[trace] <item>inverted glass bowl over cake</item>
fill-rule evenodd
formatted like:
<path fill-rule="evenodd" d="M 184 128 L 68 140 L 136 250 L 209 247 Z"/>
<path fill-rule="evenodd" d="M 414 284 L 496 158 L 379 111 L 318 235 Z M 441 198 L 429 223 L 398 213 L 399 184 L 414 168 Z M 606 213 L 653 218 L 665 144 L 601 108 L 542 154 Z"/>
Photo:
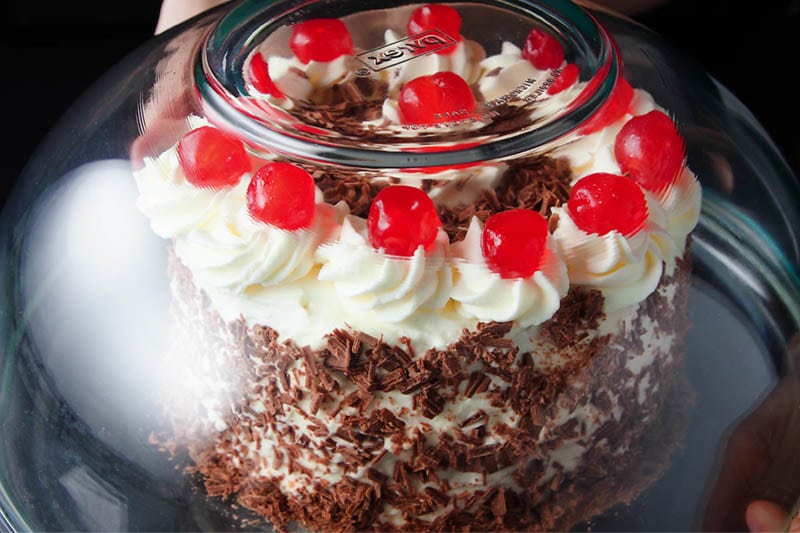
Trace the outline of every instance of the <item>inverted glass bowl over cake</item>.
<path fill-rule="evenodd" d="M 733 113 L 698 113 L 684 96 L 694 70 L 655 62 L 656 37 L 614 15 L 564 2 L 332 3 L 245 1 L 220 9 L 174 31 L 129 61 L 142 83 L 99 85 L 74 116 L 85 116 L 98 95 L 114 95 L 68 146 L 80 146 L 52 163 L 30 166 L 34 176 L 20 186 L 24 216 L 4 215 L 22 226 L 8 251 L 21 323 L 9 325 L 9 375 L 22 390 L 36 391 L 70 429 L 44 438 L 71 467 L 52 478 L 70 504 L 41 523 L 153 528 L 303 527 L 312 530 L 565 530 L 646 497 L 674 479 L 712 387 L 692 373 L 714 356 L 696 353 L 698 279 L 724 294 L 747 295 L 725 283 L 725 269 L 774 269 L 773 284 L 750 298 L 775 293 L 775 309 L 796 305 L 791 263 L 796 260 L 795 208 L 778 205 L 782 223 L 771 223 L 758 192 L 771 181 L 754 171 L 781 164 L 770 156 L 740 173 L 754 194 L 741 194 L 722 164 L 729 139 L 705 135 L 709 116 L 735 121 Z M 744 221 L 768 238 L 746 240 L 757 252 L 733 255 L 710 237 Z M 796 321 L 761 329 L 778 362 Z M 160 511 L 144 517 L 128 486 L 146 490 Z M 100 465 L 118 463 L 130 464 L 122 484 Z M 705 107 L 729 109 L 727 92 Z M 26 521 L 19 495 L 6 502 Z M 749 264 L 736 266 L 719 258 L 730 254 Z M 4 410 L 16 406 L 6 385 Z"/>

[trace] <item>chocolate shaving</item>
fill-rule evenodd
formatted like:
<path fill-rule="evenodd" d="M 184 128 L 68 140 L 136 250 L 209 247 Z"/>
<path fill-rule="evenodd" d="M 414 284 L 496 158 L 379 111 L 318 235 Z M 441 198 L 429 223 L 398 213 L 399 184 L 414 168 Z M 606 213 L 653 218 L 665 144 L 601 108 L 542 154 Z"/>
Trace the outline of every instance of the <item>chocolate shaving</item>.
<path fill-rule="evenodd" d="M 444 411 L 445 401 L 434 387 L 428 387 L 414 395 L 414 408 L 420 411 L 425 418 L 433 419 Z"/>
<path fill-rule="evenodd" d="M 605 314 L 603 310 L 604 306 L 604 297 L 600 291 L 581 287 L 572 287 L 566 297 L 562 299 L 560 307 L 551 319 L 542 325 L 542 329 L 557 348 L 562 349 L 575 344 L 581 340 L 580 331 L 586 331 L 595 330 Z"/>
<path fill-rule="evenodd" d="M 365 434 L 381 437 L 390 436 L 402 431 L 405 426 L 405 422 L 398 418 L 389 410 L 384 408 L 379 410 L 373 411 L 371 415 L 368 419 L 363 419 L 358 421 L 360 431 Z"/>
<path fill-rule="evenodd" d="M 573 288 L 552 320 L 540 326 L 542 351 L 521 353 L 509 340 L 512 323 L 481 323 L 446 348 L 412 352 L 408 343 L 396 345 L 347 329 L 333 331 L 319 351 L 278 340 L 278 334 L 267 327 L 245 327 L 242 321 L 225 326 L 217 319 L 203 321 L 230 333 L 231 360 L 242 365 L 243 382 L 224 430 L 202 440 L 192 440 L 185 450 L 194 465 L 187 471 L 198 476 L 208 495 L 232 501 L 266 519 L 281 531 L 295 522 L 308 529 L 329 531 L 396 530 L 397 523 L 389 523 L 384 510 L 404 518 L 403 530 L 565 530 L 616 503 L 628 501 L 660 476 L 686 425 L 691 395 L 681 368 L 680 345 L 675 353 L 654 350 L 652 360 L 634 375 L 628 367 L 629 355 L 642 350 L 640 335 L 653 322 L 668 335 L 685 332 L 685 315 L 663 312 L 671 301 L 656 292 L 644 303 L 627 329 L 611 338 L 593 335 L 603 310 L 602 296 L 596 291 Z M 552 454 L 568 441 L 584 448 L 582 459 L 568 471 L 552 460 Z M 607 416 L 594 432 L 568 412 L 586 404 Z M 259 474 L 266 469 L 284 469 L 306 485 L 289 495 L 281 491 L 283 473 Z M 677 305 L 684 305 L 689 286 L 688 266 L 679 263 Z M 465 413 L 461 403 L 478 394 L 494 407 Z M 474 472 L 474 487 L 451 486 L 452 472 Z M 514 486 L 491 484 L 492 472 L 513 471 Z M 638 402 L 642 383 L 659 384 L 649 389 L 647 402 Z M 513 423 L 489 416 L 490 409 L 502 410 Z M 568 350 L 559 349 L 557 339 L 568 339 Z M 178 452 L 182 446 L 171 442 L 163 447 Z M 305 421 L 301 424 L 288 423 L 289 416 Z M 339 481 L 327 482 L 329 470 Z"/>
<path fill-rule="evenodd" d="M 335 84 L 330 90 L 315 95 L 315 102 L 297 101 L 292 113 L 306 124 L 341 134 L 344 142 L 348 139 L 361 139 L 375 132 L 376 128 L 363 124 L 378 119 L 382 116 L 382 108 L 386 91 L 385 83 L 370 77 L 357 77 L 344 83 Z"/>
<path fill-rule="evenodd" d="M 348 205 L 351 215 L 366 218 L 373 200 L 380 190 L 388 184 L 376 180 L 375 174 L 356 173 L 342 170 L 329 166 L 324 167 L 308 166 L 307 168 L 314 179 L 316 184 L 322 192 L 325 201 L 330 204 L 335 204 L 342 200 Z"/>
<path fill-rule="evenodd" d="M 495 188 L 483 190 L 480 198 L 470 204 L 453 207 L 443 206 L 438 209 L 443 227 L 452 242 L 463 240 L 472 218 L 476 217 L 484 223 L 488 217 L 497 212 L 517 208 L 533 209 L 546 217 L 550 216 L 551 209 L 561 205 L 569 199 L 570 185 L 572 174 L 568 161 L 564 159 L 556 159 L 545 156 L 535 156 L 511 162 Z"/>
<path fill-rule="evenodd" d="M 506 488 L 499 488 L 495 496 L 491 501 L 490 507 L 493 514 L 497 517 L 503 517 L 507 513 L 506 496 Z"/>
<path fill-rule="evenodd" d="M 464 393 L 466 397 L 471 398 L 475 395 L 487 391 L 491 383 L 491 379 L 483 373 L 476 371 L 471 373 Z"/>

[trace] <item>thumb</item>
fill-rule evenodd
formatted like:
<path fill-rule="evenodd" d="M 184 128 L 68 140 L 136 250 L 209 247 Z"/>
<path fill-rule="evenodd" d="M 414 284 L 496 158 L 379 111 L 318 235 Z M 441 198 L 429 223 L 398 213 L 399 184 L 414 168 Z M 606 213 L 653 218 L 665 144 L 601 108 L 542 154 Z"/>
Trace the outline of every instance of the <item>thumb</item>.
<path fill-rule="evenodd" d="M 794 516 L 790 519 L 789 514 L 776 504 L 772 502 L 764 500 L 755 500 L 749 504 L 746 510 L 746 522 L 749 530 L 755 533 L 780 532 L 800 533 L 800 517 L 795 511 Z"/>

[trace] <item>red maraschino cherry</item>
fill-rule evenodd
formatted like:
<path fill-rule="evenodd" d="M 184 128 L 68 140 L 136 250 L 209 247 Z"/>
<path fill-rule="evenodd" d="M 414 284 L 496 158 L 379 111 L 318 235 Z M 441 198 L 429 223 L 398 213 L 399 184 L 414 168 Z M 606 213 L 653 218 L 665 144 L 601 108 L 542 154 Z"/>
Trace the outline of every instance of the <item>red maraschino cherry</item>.
<path fill-rule="evenodd" d="M 285 96 L 275 84 L 270 76 L 268 64 L 261 53 L 256 53 L 252 58 L 250 64 L 250 80 L 256 90 L 263 94 L 270 95 L 277 98 L 285 98 Z"/>
<path fill-rule="evenodd" d="M 188 132 L 180 141 L 177 146 L 177 153 L 180 165 L 188 182 L 198 187 L 214 189 L 219 189 L 237 184 L 243 175 L 252 168 L 243 143 L 239 140 L 212 126 L 204 126 Z"/>
<path fill-rule="evenodd" d="M 685 145 L 672 120 L 661 111 L 654 110 L 645 114 L 631 118 L 621 129 L 615 140 L 614 153 L 622 173 L 628 176 L 646 190 L 656 193 L 663 193 L 675 183 L 684 166 Z"/>
<path fill-rule="evenodd" d="M 578 80 L 579 72 L 577 65 L 570 63 L 565 66 L 557 77 L 553 81 L 553 83 L 548 87 L 547 94 L 552 95 L 558 94 L 571 86 Z"/>
<path fill-rule="evenodd" d="M 367 218 L 367 225 L 371 245 L 389 255 L 409 257 L 421 246 L 428 248 L 436 239 L 439 229 L 442 225 L 433 202 L 427 194 L 418 188 L 404 185 L 387 186 L 379 192 L 374 199 Z"/>
<path fill-rule="evenodd" d="M 593 115 L 580 127 L 579 132 L 584 135 L 596 132 L 606 127 L 620 119 L 627 113 L 634 94 L 633 89 L 624 77 L 620 76 L 607 99 Z"/>
<path fill-rule="evenodd" d="M 526 278 L 530 277 L 540 268 L 548 237 L 548 223 L 541 214 L 527 209 L 514 209 L 494 214 L 486 220 L 481 237 L 481 249 L 489 269 L 505 279 Z"/>
<path fill-rule="evenodd" d="M 567 205 L 571 218 L 580 229 L 591 234 L 605 235 L 614 230 L 626 236 L 632 236 L 644 226 L 648 213 L 644 192 L 638 185 L 627 177 L 605 173 L 595 173 L 580 179 L 572 189 Z"/>
<path fill-rule="evenodd" d="M 461 17 L 455 8 L 442 4 L 428 4 L 419 7 L 413 12 L 407 24 L 407 34 L 412 35 L 431 30 L 439 30 L 455 40 L 461 40 Z M 455 46 L 450 46 L 439 51 L 440 54 L 448 54 L 455 51 Z"/>
<path fill-rule="evenodd" d="M 540 70 L 545 70 L 557 68 L 561 66 L 564 60 L 564 52 L 562 47 L 558 40 L 549 33 L 537 28 L 533 28 L 529 33 L 525 41 L 521 56 L 526 59 L 535 67 Z"/>
<path fill-rule="evenodd" d="M 301 63 L 306 64 L 311 61 L 324 62 L 331 61 L 343 55 L 352 55 L 354 51 L 352 38 L 346 26 L 341 20 L 332 18 L 320 18 L 306 20 L 293 26 L 290 41 L 290 48 Z"/>
<path fill-rule="evenodd" d="M 302 168 L 286 162 L 271 162 L 258 169 L 253 176 L 247 190 L 247 207 L 250 214 L 254 219 L 284 230 L 290 231 L 309 227 L 313 221 L 315 209 L 315 185 L 312 176 Z"/>
<path fill-rule="evenodd" d="M 471 89 L 465 80 L 455 73 L 447 71 L 427 76 L 422 76 L 414 79 L 405 84 L 399 94 L 398 102 L 400 121 L 404 124 L 431 124 L 464 118 L 474 112 L 476 105 L 476 101 Z"/>

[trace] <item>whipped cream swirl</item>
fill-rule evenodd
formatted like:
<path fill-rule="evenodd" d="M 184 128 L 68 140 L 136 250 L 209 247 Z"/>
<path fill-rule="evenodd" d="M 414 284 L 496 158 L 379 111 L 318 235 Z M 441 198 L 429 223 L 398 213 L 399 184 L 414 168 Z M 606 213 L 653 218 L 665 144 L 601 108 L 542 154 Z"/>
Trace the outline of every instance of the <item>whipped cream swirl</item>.
<path fill-rule="evenodd" d="M 552 209 L 558 219 L 558 225 L 553 234 L 566 264 L 571 283 L 599 289 L 604 294 L 607 311 L 614 311 L 642 302 L 656 289 L 664 270 L 665 260 L 671 268 L 677 255 L 675 243 L 665 229 L 666 215 L 656 200 L 651 195 L 646 195 L 649 215 L 642 229 L 632 236 L 626 236 L 615 230 L 603 235 L 588 233 L 577 226 L 570 215 L 567 205 Z"/>
<path fill-rule="evenodd" d="M 175 240 L 176 255 L 194 272 L 197 281 L 201 287 L 224 288 L 240 294 L 253 285 L 272 286 L 291 282 L 305 277 L 314 267 L 314 251 L 319 244 L 330 238 L 343 215 L 342 208 L 346 209 L 345 204 L 340 204 L 338 213 L 334 207 L 324 203 L 321 192 L 317 191 L 314 221 L 309 229 L 298 231 L 286 231 L 254 220 L 250 215 L 246 206 L 246 195 L 247 183 L 244 179 L 237 187 L 225 193 L 218 213 L 203 226 L 188 232 Z"/>
<path fill-rule="evenodd" d="M 304 64 L 294 57 L 269 56 L 267 60 L 270 77 L 280 91 L 291 99 L 296 101 L 313 100 L 316 91 L 328 89 L 347 80 L 353 76 L 354 64 L 354 57 L 347 55 L 342 55 L 333 60 L 325 62 L 313 61 Z"/>
<path fill-rule="evenodd" d="M 666 253 L 662 257 L 666 262 L 668 275 L 671 271 L 675 258 L 684 253 L 687 237 L 698 223 L 702 198 L 702 193 L 700 185 L 694 174 L 688 167 L 684 166 L 682 173 L 665 195 L 657 200 L 646 192 L 651 222 L 665 230 L 672 243 L 662 242 L 658 247 Z M 572 182 L 573 187 L 582 177 L 593 173 L 602 172 L 620 175 L 622 172 L 614 154 L 615 137 L 629 119 L 656 110 L 666 113 L 664 109 L 657 106 L 650 94 L 640 89 L 635 89 L 629 112 L 614 123 L 600 130 L 587 135 L 578 136 L 572 141 L 553 151 L 553 156 L 566 156 L 569 160 L 575 176 Z M 661 232 L 650 235 L 656 241 L 663 240 L 666 236 Z"/>
<path fill-rule="evenodd" d="M 146 158 L 142 169 L 136 171 L 135 180 L 140 194 L 136 205 L 149 219 L 153 231 L 162 238 L 173 238 L 194 228 L 202 226 L 218 212 L 224 200 L 224 195 L 215 190 L 197 187 L 187 182 L 179 161 L 175 147 L 154 158 Z"/>
<path fill-rule="evenodd" d="M 322 192 L 317 189 L 314 222 L 308 230 L 291 232 L 272 227 L 252 219 L 247 208 L 246 193 L 251 173 L 244 173 L 237 185 L 217 190 L 195 186 L 187 181 L 179 163 L 177 148 L 173 147 L 156 158 L 146 158 L 143 168 L 134 175 L 140 193 L 137 203 L 138 208 L 147 215 L 155 233 L 163 238 L 173 240 L 176 254 L 185 265 L 191 269 L 198 284 L 205 289 L 226 289 L 236 293 L 243 293 L 252 285 L 272 286 L 298 280 L 307 275 L 314 267 L 314 251 L 321 242 L 333 238 L 348 208 L 343 203 L 333 207 L 324 202 Z"/>
<path fill-rule="evenodd" d="M 592 173 L 603 172 L 615 174 L 620 174 L 620 169 L 614 154 L 614 148 L 616 136 L 628 120 L 634 116 L 642 115 L 657 108 L 651 96 L 644 91 L 635 89 L 633 98 L 629 107 L 629 112 L 613 123 L 604 128 L 586 135 L 578 135 L 568 142 L 552 151 L 554 157 L 566 156 L 569 160 L 574 174 L 573 184 L 583 177 Z"/>
<path fill-rule="evenodd" d="M 476 42 L 462 38 L 458 43 L 447 49 L 447 53 L 432 53 L 415 57 L 412 61 L 407 61 L 394 68 L 385 70 L 385 80 L 389 86 L 390 94 L 394 94 L 406 83 L 418 77 L 447 71 L 455 73 L 464 79 L 469 85 L 476 82 L 481 71 L 480 64 L 485 56 L 485 50 Z M 384 35 L 384 39 L 387 44 L 397 42 L 404 37 L 393 30 L 387 29 Z"/>
<path fill-rule="evenodd" d="M 478 86 L 479 91 L 488 105 L 492 106 L 528 97 L 537 92 L 537 89 L 545 83 L 551 74 L 547 71 L 540 70 L 533 66 L 530 61 L 522 57 L 522 52 L 520 48 L 509 42 L 503 42 L 500 53 L 484 59 L 480 64 L 482 73 Z"/>
<path fill-rule="evenodd" d="M 419 310 L 437 310 L 443 308 L 449 299 L 452 283 L 452 271 L 446 260 L 447 236 L 440 231 L 433 250 L 426 253 L 420 246 L 410 258 L 391 257 L 376 250 L 369 244 L 365 220 L 349 215 L 344 221 L 338 241 L 321 246 L 317 249 L 317 258 L 322 264 L 317 276 L 319 280 L 333 283 L 345 309 L 351 309 L 360 313 L 371 312 L 377 319 L 388 322 L 400 322 Z"/>
<path fill-rule="evenodd" d="M 555 244 L 549 235 L 540 269 L 529 278 L 505 279 L 489 270 L 481 253 L 480 241 L 482 229 L 478 218 L 473 218 L 464 241 L 453 245 L 453 254 L 464 260 L 456 262 L 456 281 L 453 288 L 452 297 L 458 304 L 458 310 L 463 315 L 483 321 L 516 321 L 521 328 L 539 324 L 552 317 L 559 307 L 561 298 L 566 295 L 569 285 L 565 264 L 555 251 Z"/>
<path fill-rule="evenodd" d="M 697 224 L 699 219 L 702 200 L 702 189 L 693 172 L 685 167 L 677 181 L 668 192 L 662 204 L 666 212 L 666 228 L 676 245 L 680 254 L 685 249 L 687 237 Z"/>

